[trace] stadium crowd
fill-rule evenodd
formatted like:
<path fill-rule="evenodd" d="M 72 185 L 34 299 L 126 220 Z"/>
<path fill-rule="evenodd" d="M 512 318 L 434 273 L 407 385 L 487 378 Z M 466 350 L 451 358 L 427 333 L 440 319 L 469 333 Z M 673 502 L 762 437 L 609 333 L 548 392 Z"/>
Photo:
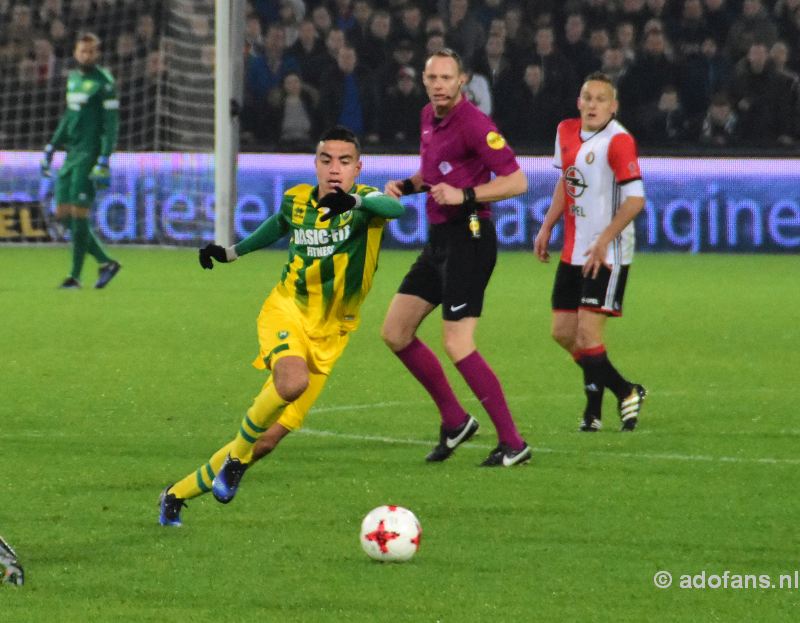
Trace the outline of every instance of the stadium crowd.
<path fill-rule="evenodd" d="M 323 128 L 340 122 L 355 129 L 368 148 L 416 152 L 420 111 L 426 100 L 420 74 L 427 55 L 445 45 L 459 51 L 469 68 L 468 97 L 492 117 L 519 152 L 550 153 L 558 120 L 577 114 L 575 104 L 580 82 L 590 72 L 601 69 L 615 79 L 621 103 L 619 117 L 646 149 L 703 147 L 718 152 L 738 148 L 798 153 L 800 146 L 800 0 L 290 0 L 255 0 L 248 2 L 245 30 L 245 93 L 242 114 L 242 148 L 252 150 L 306 150 Z M 163 69 L 159 40 L 163 30 L 162 3 L 103 0 L 45 0 L 37 3 L 0 0 L 0 105 L 19 112 L 0 116 L 0 138 L 5 148 L 39 148 L 39 134 L 18 128 L 58 117 L 63 91 L 63 70 L 70 62 L 71 47 L 77 31 L 106 24 L 99 34 L 106 42 L 104 62 L 118 79 L 122 110 L 121 148 L 147 149 L 149 112 L 141 93 L 151 93 Z M 60 80 L 51 97 L 37 97 L 43 83 Z M 37 135 L 36 144 L 15 144 L 15 137 Z M 113 15 L 135 6 L 136 20 Z M 114 32 L 111 24 L 132 24 L 130 30 Z M 140 107 L 136 115 L 125 115 L 126 107 Z"/>

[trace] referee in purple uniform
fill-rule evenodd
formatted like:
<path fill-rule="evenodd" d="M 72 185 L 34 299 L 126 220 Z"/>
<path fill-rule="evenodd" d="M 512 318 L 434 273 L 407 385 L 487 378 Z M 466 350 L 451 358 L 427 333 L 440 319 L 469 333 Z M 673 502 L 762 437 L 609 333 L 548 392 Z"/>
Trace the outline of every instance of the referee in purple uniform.
<path fill-rule="evenodd" d="M 532 452 L 517 430 L 497 376 L 477 350 L 474 335 L 483 306 L 484 293 L 496 262 L 497 240 L 489 203 L 525 193 L 528 183 L 512 151 L 491 120 L 461 94 L 465 79 L 463 64 L 456 52 L 446 48 L 428 57 L 422 78 L 430 101 L 421 112 L 420 169 L 408 179 L 387 182 L 384 193 L 393 197 L 427 191 L 426 211 L 430 228 L 427 244 L 403 280 L 387 312 L 382 331 L 384 341 L 432 397 L 441 414 L 439 442 L 426 458 L 429 462 L 445 461 L 459 445 L 473 436 L 479 427 L 478 421 L 464 410 L 454 393 L 437 356 L 415 335 L 423 319 L 440 304 L 442 308 L 444 346 L 447 354 L 493 422 L 498 434 L 498 445 L 480 465 L 509 467 L 529 461 Z"/>

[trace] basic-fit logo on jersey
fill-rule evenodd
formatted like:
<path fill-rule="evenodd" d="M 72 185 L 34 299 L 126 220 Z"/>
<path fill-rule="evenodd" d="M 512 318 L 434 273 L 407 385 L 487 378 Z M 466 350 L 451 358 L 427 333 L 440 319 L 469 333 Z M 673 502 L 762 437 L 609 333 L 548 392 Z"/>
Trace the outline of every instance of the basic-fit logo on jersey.
<path fill-rule="evenodd" d="M 566 191 L 570 197 L 577 198 L 581 196 L 587 187 L 584 176 L 576 166 L 569 166 L 564 175 Z"/>
<path fill-rule="evenodd" d="M 506 146 L 506 141 L 504 137 L 500 134 L 491 130 L 486 137 L 486 141 L 489 147 L 495 150 L 499 150 Z"/>

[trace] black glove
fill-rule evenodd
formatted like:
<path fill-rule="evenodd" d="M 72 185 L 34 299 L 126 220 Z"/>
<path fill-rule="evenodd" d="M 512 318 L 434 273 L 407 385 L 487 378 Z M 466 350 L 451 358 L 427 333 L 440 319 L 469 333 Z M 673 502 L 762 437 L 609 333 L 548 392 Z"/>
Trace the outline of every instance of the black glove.
<path fill-rule="evenodd" d="M 213 265 L 212 258 L 218 261 L 218 262 L 227 263 L 228 259 L 226 249 L 222 246 L 211 243 L 206 246 L 206 247 L 199 249 L 199 262 L 203 269 L 213 269 Z"/>
<path fill-rule="evenodd" d="M 320 218 L 322 222 L 327 221 L 334 217 L 350 210 L 357 206 L 360 202 L 356 195 L 349 194 L 340 187 L 335 187 L 335 192 L 328 193 L 318 202 L 318 209 L 325 210 Z"/>

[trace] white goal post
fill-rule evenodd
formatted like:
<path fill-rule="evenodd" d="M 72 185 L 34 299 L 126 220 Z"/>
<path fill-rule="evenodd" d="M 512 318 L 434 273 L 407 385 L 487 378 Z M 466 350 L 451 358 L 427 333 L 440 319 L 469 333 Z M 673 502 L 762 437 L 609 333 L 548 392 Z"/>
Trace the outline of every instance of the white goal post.
<path fill-rule="evenodd" d="M 243 98 L 243 57 L 245 0 L 215 0 L 215 111 L 214 138 L 215 225 L 214 234 L 216 243 L 225 246 L 233 245 L 233 212 L 237 197 L 236 182 L 240 124 L 239 115 Z"/>

